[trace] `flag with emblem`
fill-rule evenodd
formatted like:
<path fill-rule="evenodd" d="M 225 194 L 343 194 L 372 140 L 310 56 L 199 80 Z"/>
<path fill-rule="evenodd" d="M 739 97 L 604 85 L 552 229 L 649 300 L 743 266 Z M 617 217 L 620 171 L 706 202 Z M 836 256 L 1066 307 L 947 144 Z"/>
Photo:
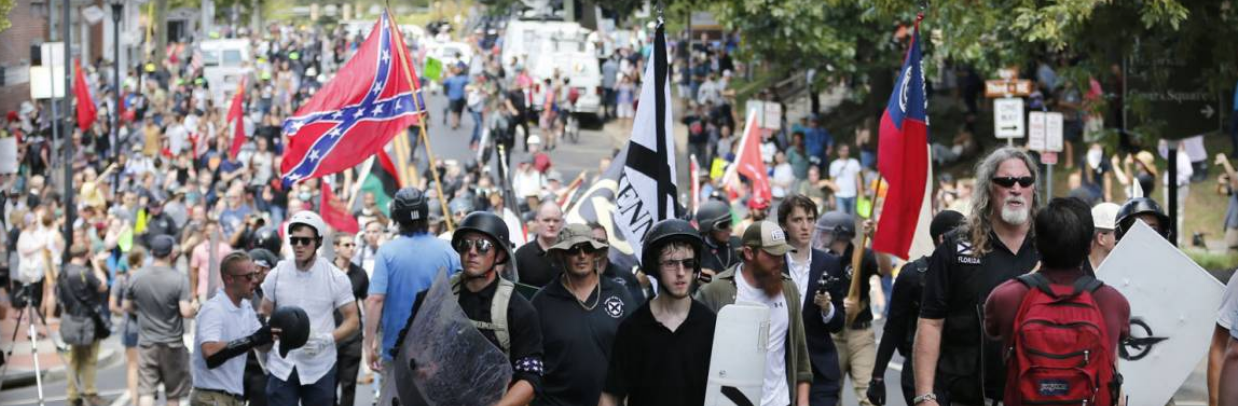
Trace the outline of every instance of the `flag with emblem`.
<path fill-rule="evenodd" d="M 913 241 L 923 220 L 922 211 L 927 194 L 929 166 L 927 101 L 925 93 L 919 38 L 919 17 L 912 35 L 910 47 L 881 120 L 879 134 L 878 169 L 889 186 L 874 238 L 873 249 L 907 259 Z"/>
<path fill-rule="evenodd" d="M 616 225 L 633 249 L 636 258 L 640 258 L 644 235 L 653 225 L 662 220 L 675 217 L 678 208 L 676 174 L 676 156 L 674 139 L 671 133 L 673 126 L 671 104 L 671 92 L 664 27 L 659 21 L 654 40 L 653 63 L 647 65 L 638 105 L 623 170 L 618 180 L 614 218 Z"/>
<path fill-rule="evenodd" d="M 354 167 L 379 151 L 397 135 L 418 122 L 418 114 L 424 111 L 424 102 L 401 34 L 385 12 L 376 23 L 369 36 L 354 55 L 335 76 L 292 116 L 283 122 L 283 132 L 290 137 L 281 166 L 282 182 L 285 187 L 304 179 L 320 177 Z"/>

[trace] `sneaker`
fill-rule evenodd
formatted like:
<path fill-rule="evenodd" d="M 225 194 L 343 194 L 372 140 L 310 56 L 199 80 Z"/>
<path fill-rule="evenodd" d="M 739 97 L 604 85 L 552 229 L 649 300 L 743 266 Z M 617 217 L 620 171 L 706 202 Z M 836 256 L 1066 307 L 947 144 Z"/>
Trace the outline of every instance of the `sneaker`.
<path fill-rule="evenodd" d="M 111 403 L 98 395 L 89 395 L 81 401 L 84 406 L 107 406 Z"/>

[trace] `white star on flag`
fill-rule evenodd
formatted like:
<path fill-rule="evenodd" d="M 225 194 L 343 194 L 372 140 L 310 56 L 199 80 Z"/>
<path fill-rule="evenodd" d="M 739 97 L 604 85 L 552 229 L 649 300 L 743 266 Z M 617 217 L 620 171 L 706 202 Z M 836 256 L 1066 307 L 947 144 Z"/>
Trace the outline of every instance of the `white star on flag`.
<path fill-rule="evenodd" d="M 342 115 L 343 114 L 342 111 L 338 110 L 333 113 L 329 116 L 333 119 L 339 119 Z"/>
<path fill-rule="evenodd" d="M 338 138 L 342 133 L 342 131 L 338 128 L 334 128 L 336 129 L 333 129 L 327 133 L 328 136 L 334 138 Z"/>
<path fill-rule="evenodd" d="M 376 105 L 371 113 L 372 115 L 377 116 L 381 114 L 383 110 L 383 105 L 381 104 L 377 104 L 379 105 Z"/>
<path fill-rule="evenodd" d="M 316 161 L 320 158 L 319 151 L 318 149 L 312 149 L 310 153 L 309 158 L 311 161 Z"/>
<path fill-rule="evenodd" d="M 364 108 L 360 108 L 354 113 L 353 117 L 355 118 L 359 118 L 365 115 L 365 110 Z"/>

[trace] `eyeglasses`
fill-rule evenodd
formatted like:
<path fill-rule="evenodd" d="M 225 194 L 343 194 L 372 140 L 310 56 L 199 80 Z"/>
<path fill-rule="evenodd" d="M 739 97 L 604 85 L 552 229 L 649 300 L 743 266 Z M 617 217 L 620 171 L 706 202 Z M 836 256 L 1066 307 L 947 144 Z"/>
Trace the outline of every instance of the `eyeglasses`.
<path fill-rule="evenodd" d="M 681 266 L 686 269 L 692 270 L 696 269 L 697 265 L 696 259 L 688 258 L 689 259 L 676 260 L 672 259 L 664 260 L 660 262 L 660 266 L 664 269 L 676 269 Z"/>
<path fill-rule="evenodd" d="M 714 224 L 714 229 L 730 229 L 732 226 L 732 222 L 728 219 L 726 220 L 719 221 Z"/>
<path fill-rule="evenodd" d="M 1022 177 L 995 177 L 991 178 L 991 181 L 996 184 L 1005 188 L 1012 188 L 1016 183 L 1022 187 L 1026 188 L 1031 186 L 1035 183 L 1035 179 L 1030 176 L 1026 176 Z"/>
<path fill-rule="evenodd" d="M 592 254 L 598 251 L 597 249 L 593 248 L 593 246 L 586 243 L 582 243 L 571 247 L 565 251 L 566 254 L 571 256 L 578 255 L 581 253 Z"/>
<path fill-rule="evenodd" d="M 483 239 L 478 239 L 472 240 L 462 239 L 457 242 L 455 248 L 457 252 L 462 254 L 469 252 L 472 248 L 476 247 L 478 253 L 483 255 L 489 252 L 493 248 L 493 244 L 489 240 Z"/>
<path fill-rule="evenodd" d="M 315 242 L 315 238 L 311 237 L 290 237 L 289 239 L 291 245 L 296 246 L 300 245 L 307 246 L 311 245 Z"/>
<path fill-rule="evenodd" d="M 259 272 L 252 272 L 244 274 L 230 274 L 229 276 L 236 278 L 242 278 L 246 279 L 251 282 L 257 280 L 260 274 Z"/>

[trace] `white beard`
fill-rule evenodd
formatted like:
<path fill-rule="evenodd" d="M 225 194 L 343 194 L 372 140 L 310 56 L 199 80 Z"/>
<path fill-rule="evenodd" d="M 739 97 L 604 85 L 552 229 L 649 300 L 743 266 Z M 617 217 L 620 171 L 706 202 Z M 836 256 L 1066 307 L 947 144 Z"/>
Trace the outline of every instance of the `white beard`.
<path fill-rule="evenodd" d="M 1022 209 L 1014 209 L 1004 205 L 1001 210 L 1001 216 L 1002 220 L 1009 224 L 1017 226 L 1023 225 L 1029 220 L 1030 214 L 1030 208 L 1026 208 L 1026 202 L 1025 205 Z"/>

